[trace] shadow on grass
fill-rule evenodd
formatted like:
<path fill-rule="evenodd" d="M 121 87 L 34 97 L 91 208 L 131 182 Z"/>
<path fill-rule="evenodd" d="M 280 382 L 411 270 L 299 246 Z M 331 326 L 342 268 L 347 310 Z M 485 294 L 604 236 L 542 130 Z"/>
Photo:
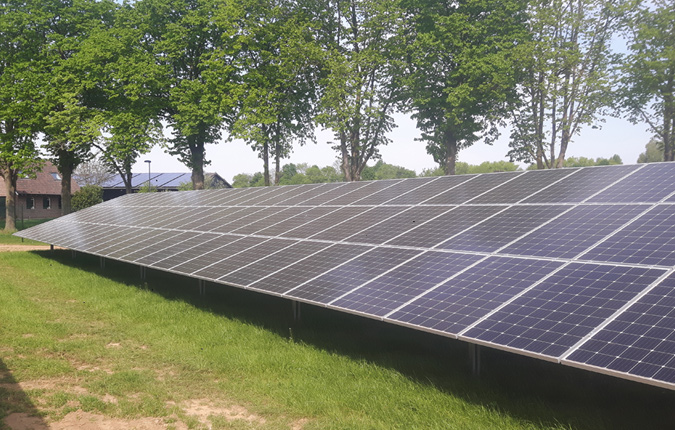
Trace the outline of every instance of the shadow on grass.
<path fill-rule="evenodd" d="M 145 283 L 139 279 L 139 268 L 134 265 L 107 260 L 105 270 L 100 270 L 98 257 L 82 254 L 73 260 L 70 251 L 38 251 L 39 256 L 55 259 L 64 264 L 96 272 L 108 278 L 143 288 L 147 287 L 167 299 L 185 302 L 200 309 L 258 326 L 284 337 L 358 360 L 364 360 L 394 370 L 419 383 L 430 385 L 441 391 L 479 405 L 544 426 L 575 429 L 675 429 L 675 392 L 647 385 L 488 348 L 481 348 L 481 376 L 472 376 L 468 356 L 468 344 L 440 336 L 306 304 L 302 304 L 302 323 L 294 322 L 290 300 L 207 282 L 206 296 L 199 296 L 198 280 L 155 270 L 148 270 Z"/>
<path fill-rule="evenodd" d="M 0 429 L 21 429 L 46 430 L 49 428 L 45 421 L 39 416 L 39 412 L 28 396 L 23 390 L 21 386 L 14 378 L 12 374 L 3 361 L 0 358 Z"/>

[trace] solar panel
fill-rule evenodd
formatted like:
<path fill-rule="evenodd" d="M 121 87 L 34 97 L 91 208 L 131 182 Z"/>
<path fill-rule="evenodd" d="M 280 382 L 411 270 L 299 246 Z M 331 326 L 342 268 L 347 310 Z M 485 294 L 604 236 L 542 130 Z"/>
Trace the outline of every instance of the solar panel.
<path fill-rule="evenodd" d="M 568 361 L 657 381 L 671 381 L 675 379 L 675 337 L 673 331 L 675 324 L 675 274 L 671 274 L 660 284 L 646 294 L 601 330 L 597 332 L 567 357 Z"/>
<path fill-rule="evenodd" d="M 127 195 L 23 231 L 18 235 L 83 252 L 349 312 L 453 338 L 675 389 L 675 292 L 675 163 L 658 163 L 646 165 L 614 166 L 378 181 Z"/>
<path fill-rule="evenodd" d="M 576 263 L 570 263 L 488 316 L 478 324 L 464 332 L 463 336 L 497 345 L 501 345 L 551 357 L 559 357 L 571 347 L 663 274 L 664 270 L 619 266 Z"/>

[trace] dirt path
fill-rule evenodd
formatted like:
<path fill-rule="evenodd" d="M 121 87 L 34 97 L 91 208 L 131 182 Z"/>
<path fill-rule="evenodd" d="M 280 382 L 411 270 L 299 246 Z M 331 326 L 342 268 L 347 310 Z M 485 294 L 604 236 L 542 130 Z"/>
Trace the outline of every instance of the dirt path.
<path fill-rule="evenodd" d="M 43 250 L 47 250 L 51 249 L 49 245 L 30 245 L 8 244 L 0 244 L 0 252 L 11 252 L 26 251 Z"/>

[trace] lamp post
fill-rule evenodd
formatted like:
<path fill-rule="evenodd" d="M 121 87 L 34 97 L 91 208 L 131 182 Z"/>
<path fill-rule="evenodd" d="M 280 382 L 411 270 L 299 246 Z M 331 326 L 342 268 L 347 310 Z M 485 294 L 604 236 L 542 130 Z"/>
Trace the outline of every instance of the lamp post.
<path fill-rule="evenodd" d="M 148 163 L 148 192 L 152 191 L 151 190 L 151 160 L 145 160 L 145 163 Z"/>

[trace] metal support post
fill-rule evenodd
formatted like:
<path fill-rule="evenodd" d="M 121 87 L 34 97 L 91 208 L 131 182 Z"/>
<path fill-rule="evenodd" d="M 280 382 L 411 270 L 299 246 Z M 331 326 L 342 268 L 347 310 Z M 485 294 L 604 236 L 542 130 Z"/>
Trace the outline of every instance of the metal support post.
<path fill-rule="evenodd" d="M 147 271 L 145 266 L 139 266 L 140 270 L 140 276 L 141 280 L 145 280 L 146 279 Z"/>
<path fill-rule="evenodd" d="M 105 269 L 105 265 L 106 261 L 105 257 L 100 257 L 100 267 L 102 270 Z"/>
<path fill-rule="evenodd" d="M 292 305 L 293 319 L 296 323 L 301 321 L 301 303 L 296 301 L 292 301 Z"/>
<path fill-rule="evenodd" d="M 54 251 L 54 245 L 52 245 L 54 244 L 50 245 L 50 252 L 53 253 Z"/>
<path fill-rule="evenodd" d="M 75 250 L 71 250 L 71 258 L 74 259 L 76 258 L 76 252 Z"/>
<path fill-rule="evenodd" d="M 202 279 L 200 279 L 198 280 L 199 288 L 199 294 L 200 296 L 204 296 L 206 291 L 206 281 Z"/>
<path fill-rule="evenodd" d="M 475 377 L 480 375 L 480 346 L 475 344 L 469 344 L 469 357 L 471 364 L 472 373 Z"/>

